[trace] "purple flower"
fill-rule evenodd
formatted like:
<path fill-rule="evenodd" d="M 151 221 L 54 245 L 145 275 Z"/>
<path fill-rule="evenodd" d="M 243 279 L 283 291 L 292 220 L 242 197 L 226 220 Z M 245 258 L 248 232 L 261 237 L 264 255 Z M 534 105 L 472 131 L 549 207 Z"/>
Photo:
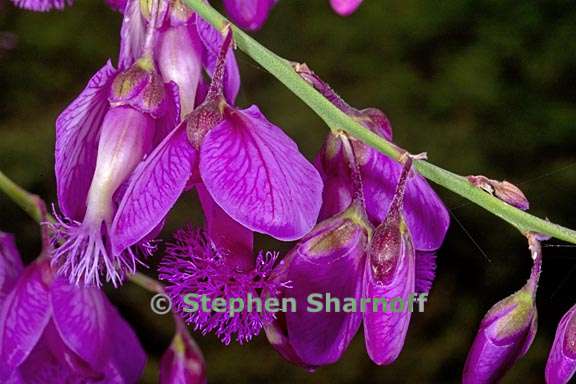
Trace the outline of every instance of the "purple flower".
<path fill-rule="evenodd" d="M 4 382 L 46 383 L 51 384 L 70 382 L 97 383 L 132 383 L 138 381 L 146 361 L 146 357 L 134 333 L 101 291 L 95 288 L 71 286 L 65 279 L 55 276 L 46 257 L 48 251 L 24 270 L 12 238 L 0 233 L 0 270 L 2 275 L 0 310 L 0 376 Z"/>
<path fill-rule="evenodd" d="M 367 308 L 362 307 L 361 299 L 379 300 L 400 298 L 410 300 L 418 288 L 427 285 L 417 281 L 428 279 L 429 275 L 418 272 L 416 266 L 416 257 L 409 230 L 403 219 L 402 203 L 411 163 L 409 158 L 398 184 L 393 203 L 384 222 L 374 232 L 365 212 L 362 182 L 356 156 L 348 138 L 342 134 L 334 138 L 341 141 L 341 148 L 352 174 L 352 203 L 347 209 L 321 222 L 289 253 L 279 276 L 290 282 L 292 288 L 283 292 L 284 296 L 294 297 L 298 303 L 306 303 L 309 295 L 318 293 L 339 299 L 354 298 L 357 306 L 349 310 L 312 312 L 300 308 L 294 313 L 286 313 L 266 329 L 271 343 L 286 359 L 309 368 L 333 363 L 339 359 L 348 346 L 363 319 L 366 345 L 370 358 L 377 364 L 387 364 L 395 360 L 402 348 L 410 318 L 410 311 L 404 308 L 398 313 L 390 313 L 379 308 L 374 309 L 374 303 L 369 303 Z"/>
<path fill-rule="evenodd" d="M 309 294 L 329 294 L 333 297 L 342 300 L 346 297 L 360 299 L 362 292 L 362 275 L 364 267 L 364 257 L 370 226 L 357 205 L 352 205 L 349 209 L 318 224 L 309 234 L 304 237 L 286 257 L 280 278 L 285 281 L 289 281 L 291 288 L 283 290 L 283 296 L 294 298 L 298 304 L 297 311 L 279 314 L 280 318 L 272 325 L 267 328 L 267 335 L 272 345 L 289 361 L 309 367 L 314 367 L 333 363 L 338 360 L 347 347 L 360 326 L 362 315 L 359 311 L 349 313 L 343 312 L 310 312 L 305 308 Z"/>
<path fill-rule="evenodd" d="M 263 302 L 270 296 L 274 296 L 282 284 L 271 278 L 272 272 L 279 253 L 261 251 L 255 259 L 253 255 L 252 232 L 230 218 L 211 198 L 202 185 L 196 186 L 206 217 L 206 230 L 190 228 L 178 231 L 175 235 L 175 242 L 168 245 L 165 256 L 159 269 L 161 279 L 167 281 L 165 290 L 170 296 L 176 310 L 185 321 L 204 334 L 214 332 L 225 344 L 229 344 L 234 336 L 240 344 L 246 342 L 259 333 L 262 327 L 272 322 L 275 313 L 265 310 L 249 310 L 247 303 L 254 299 Z M 200 298 L 204 297 L 211 301 L 224 299 L 226 304 L 235 300 L 242 303 L 242 307 L 231 316 L 228 310 L 221 312 L 210 310 L 189 311 L 191 303 L 187 298 L 189 294 L 194 294 L 193 301 L 201 308 Z"/>
<path fill-rule="evenodd" d="M 564 315 L 559 324 L 556 333 L 553 345 L 549 355 L 546 367 L 546 384 L 567 384 L 576 372 L 576 304 Z"/>
<path fill-rule="evenodd" d="M 384 222 L 377 227 L 374 233 L 368 249 L 364 280 L 364 297 L 371 298 L 384 298 L 391 301 L 397 298 L 402 298 L 405 306 L 416 290 L 416 256 L 411 234 L 403 216 L 403 197 L 412 160 L 408 158 L 402 174 L 391 206 Z M 378 307 L 376 311 L 372 306 L 364 315 L 364 333 L 366 347 L 371 360 L 380 365 L 390 364 L 396 360 L 403 347 L 411 316 L 411 311 L 406 308 L 400 308 L 399 312 L 383 313 Z"/>
<path fill-rule="evenodd" d="M 282 240 L 294 240 L 302 237 L 310 230 L 316 221 L 321 204 L 322 182 L 318 173 L 299 151 L 296 144 L 278 127 L 269 122 L 256 106 L 241 110 L 229 105 L 223 96 L 225 89 L 224 77 L 227 72 L 226 58 L 231 42 L 230 32 L 222 46 L 209 91 L 204 102 L 191 113 L 182 124 L 172 131 L 137 170 L 127 188 L 126 197 L 130 203 L 121 206 L 122 214 L 118 222 L 126 223 L 133 233 L 126 234 L 122 242 L 117 243 L 119 249 L 128 246 L 161 222 L 191 180 L 203 183 L 211 197 L 231 218 L 252 231 L 263 233 Z"/>
<path fill-rule="evenodd" d="M 177 330 L 171 344 L 162 357 L 160 363 L 160 375 L 159 380 L 160 384 L 206 384 L 206 369 L 204 359 L 198 346 L 179 319 L 177 321 Z"/>
<path fill-rule="evenodd" d="M 438 196 L 422 176 L 414 175 L 408 182 L 404 199 L 405 218 L 418 254 L 433 255 L 441 246 L 449 225 L 449 213 Z M 376 226 L 384 220 L 389 209 L 398 179 L 402 171 L 402 166 L 392 159 L 358 140 L 352 139 L 352 145 L 357 156 L 361 174 L 367 212 L 371 222 Z M 334 134 L 330 133 L 322 150 L 316 160 L 316 165 L 324 180 L 323 206 L 320 215 L 322 219 L 334 215 L 347 207 L 352 199 L 350 168 L 345 160 L 341 142 Z M 346 103 L 324 82 L 304 64 L 295 64 L 295 70 L 339 109 L 373 132 L 388 140 L 392 140 L 392 128 L 386 116 L 379 110 L 372 108 L 357 110 Z"/>
<path fill-rule="evenodd" d="M 232 21 L 242 28 L 255 31 L 262 27 L 269 15 L 270 11 L 277 1 L 278 0 L 223 0 L 225 9 Z"/>
<path fill-rule="evenodd" d="M 116 215 L 115 201 L 122 196 L 122 184 L 127 181 L 131 173 L 154 145 L 155 135 L 163 130 L 162 125 L 175 125 L 173 116 L 169 122 L 165 120 L 169 91 L 154 70 L 149 69 L 146 61 L 139 61 L 127 70 L 117 74 L 110 62 L 96 74 L 82 93 L 58 118 L 56 138 L 56 172 L 59 206 L 65 217 L 58 217 L 58 223 L 53 226 L 54 233 L 53 240 L 57 246 L 53 261 L 72 282 L 100 285 L 99 274 L 103 272 L 108 280 L 118 285 L 126 272 L 134 273 L 137 261 L 137 251 L 131 247 L 117 252 L 110 251 L 116 235 L 121 236 L 122 229 L 113 225 Z"/>
<path fill-rule="evenodd" d="M 355 12 L 361 4 L 363 0 L 330 0 L 330 4 L 335 12 L 342 16 L 348 16 Z"/>
<path fill-rule="evenodd" d="M 514 364 L 518 360 L 526 354 L 534 339 L 537 329 L 537 311 L 535 305 L 535 297 L 541 266 L 541 247 L 535 236 L 529 235 L 530 245 L 534 258 L 534 264 L 531 276 L 527 283 L 522 289 L 494 305 L 482 319 L 479 330 L 467 357 L 463 374 L 463 384 L 477 384 L 498 382 Z"/>

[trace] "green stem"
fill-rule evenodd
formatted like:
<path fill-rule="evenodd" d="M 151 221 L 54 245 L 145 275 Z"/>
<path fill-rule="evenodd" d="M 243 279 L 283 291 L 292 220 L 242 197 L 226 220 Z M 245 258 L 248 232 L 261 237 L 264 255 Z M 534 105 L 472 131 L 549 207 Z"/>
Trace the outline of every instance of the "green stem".
<path fill-rule="evenodd" d="M 359 124 L 332 104 L 297 74 L 293 69 L 290 62 L 272 52 L 235 26 L 203 0 L 183 0 L 185 4 L 218 29 L 222 30 L 225 26 L 230 25 L 234 34 L 234 39 L 238 47 L 261 66 L 274 76 L 311 108 L 332 129 L 345 131 L 379 151 L 398 161 L 402 153 L 398 147 Z M 511 224 L 523 233 L 532 232 L 541 233 L 565 241 L 576 244 L 576 231 L 569 229 L 539 218 L 511 206 L 470 184 L 467 179 L 422 160 L 416 160 L 414 166 L 418 172 L 428 179 L 462 196 Z"/>
<path fill-rule="evenodd" d="M 41 222 L 43 215 L 41 209 L 41 205 L 37 203 L 40 198 L 36 195 L 29 193 L 10 179 L 0 170 L 0 190 L 4 192 L 5 194 L 38 223 Z M 147 290 L 154 292 L 163 292 L 163 287 L 159 282 L 149 277 L 138 272 L 133 275 L 129 276 L 129 280 Z M 54 218 L 48 214 L 46 217 L 50 221 L 54 221 Z"/>

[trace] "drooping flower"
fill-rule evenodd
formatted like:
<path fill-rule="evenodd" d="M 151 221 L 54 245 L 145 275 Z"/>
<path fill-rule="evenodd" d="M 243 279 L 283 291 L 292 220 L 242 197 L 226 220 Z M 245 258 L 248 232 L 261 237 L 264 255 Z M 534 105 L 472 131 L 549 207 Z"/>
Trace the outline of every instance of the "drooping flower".
<path fill-rule="evenodd" d="M 412 236 L 417 255 L 432 257 L 442 244 L 450 222 L 448 211 L 438 196 L 422 176 L 414 175 L 408 182 L 404 199 L 405 219 Z M 389 157 L 358 140 L 351 138 L 351 142 L 358 159 L 363 184 L 367 213 L 373 225 L 377 226 L 384 220 L 390 206 L 397 182 L 402 171 L 402 166 Z M 320 214 L 321 218 L 329 217 L 345 209 L 350 203 L 352 198 L 350 169 L 345 160 L 341 141 L 331 132 L 315 163 L 321 174 L 325 185 L 323 197 L 323 206 Z M 386 116 L 380 111 L 374 108 L 358 110 L 350 106 L 311 70 L 304 64 L 294 64 L 295 70 L 339 109 L 371 131 L 388 140 L 392 140 L 392 128 Z"/>
<path fill-rule="evenodd" d="M 267 234 L 282 240 L 293 240 L 303 237 L 314 225 L 321 205 L 322 182 L 318 173 L 299 151 L 296 144 L 278 127 L 269 122 L 255 105 L 242 111 L 230 105 L 225 98 L 224 78 L 227 71 L 226 59 L 233 36 L 229 31 L 220 51 L 209 91 L 203 103 L 187 116 L 186 120 L 171 132 L 136 171 L 127 188 L 124 201 L 120 203 L 121 214 L 117 222 L 129 228 L 115 245 L 119 250 L 133 245 L 143 235 L 159 224 L 191 181 L 203 184 L 214 201 L 234 220 L 253 231 Z"/>
<path fill-rule="evenodd" d="M 416 256 L 411 233 L 404 219 L 404 210 L 403 205 L 404 193 L 411 167 L 412 161 L 408 156 L 388 213 L 384 222 L 376 228 L 368 250 L 366 264 L 364 280 L 364 297 L 373 298 L 384 298 L 390 301 L 401 298 L 405 306 L 416 290 Z M 394 362 L 402 350 L 407 332 L 412 312 L 406 308 L 390 313 L 384 313 L 378 307 L 375 311 L 373 307 L 368 309 L 364 316 L 364 334 L 366 347 L 370 357 L 376 364 L 383 365 Z"/>
<path fill-rule="evenodd" d="M 336 362 L 347 348 L 362 322 L 362 314 L 358 311 L 348 313 L 343 311 L 335 312 L 329 311 L 311 312 L 305 308 L 309 296 L 313 294 L 329 295 L 340 300 L 347 298 L 359 299 L 362 294 L 362 275 L 364 267 L 364 257 L 370 225 L 364 217 L 360 208 L 355 204 L 343 212 L 316 225 L 313 230 L 300 241 L 284 260 L 285 266 L 281 275 L 282 280 L 290 281 L 291 288 L 283 290 L 283 296 L 294 298 L 298 304 L 297 311 L 279 314 L 280 319 L 267 328 L 267 335 L 272 345 L 289 361 L 309 367 L 315 367 Z"/>
<path fill-rule="evenodd" d="M 534 339 L 537 329 L 537 312 L 535 304 L 535 298 L 541 267 L 541 247 L 535 235 L 531 234 L 529 240 L 534 259 L 534 264 L 530 278 L 527 283 L 522 289 L 494 305 L 483 318 L 479 329 L 468 355 L 463 372 L 463 384 L 486 384 L 498 382 L 516 362 L 526 354 Z"/>
<path fill-rule="evenodd" d="M 348 16 L 354 13 L 361 4 L 363 0 L 330 0 L 330 4 L 335 12 L 342 16 Z"/>
<path fill-rule="evenodd" d="M 54 384 L 67 383 L 132 383 L 137 382 L 144 368 L 146 357 L 133 331 L 107 299 L 103 292 L 95 288 L 73 286 L 61 277 L 56 276 L 49 263 L 49 250 L 45 248 L 43 255 L 23 270 L 21 261 L 11 237 L 0 233 L 0 272 L 3 276 L 0 297 L 5 297 L 0 303 L 0 378 L 1 382 Z"/>
<path fill-rule="evenodd" d="M 285 259 L 285 265 L 278 274 L 291 283 L 292 289 L 281 294 L 295 298 L 297 302 L 306 302 L 308 296 L 317 293 L 339 299 L 341 303 L 347 298 L 355 299 L 356 307 L 349 310 L 310 312 L 300 306 L 295 313 L 282 314 L 267 330 L 267 335 L 272 345 L 289 361 L 310 368 L 332 363 L 339 359 L 348 346 L 363 319 L 366 345 L 370 358 L 378 364 L 386 364 L 395 360 L 403 345 L 410 317 L 409 310 L 389 313 L 380 308 L 375 310 L 372 303 L 363 309 L 360 299 L 385 300 L 400 297 L 407 301 L 423 283 L 418 281 L 430 277 L 417 271 L 415 254 L 408 227 L 403 220 L 403 198 L 412 162 L 408 159 L 394 194 L 394 201 L 383 223 L 374 231 L 365 211 L 361 173 L 357 161 L 357 157 L 348 137 L 340 133 L 334 139 L 339 140 L 352 177 L 352 203 L 347 209 L 323 221 L 301 240 Z"/>
<path fill-rule="evenodd" d="M 267 19 L 270 12 L 273 7 L 278 0 L 223 0 L 224 6 L 227 13 L 234 23 L 238 25 L 239 27 L 250 30 L 255 31 L 261 28 Z"/>
<path fill-rule="evenodd" d="M 132 172 L 153 147 L 177 126 L 182 117 L 193 109 L 199 98 L 203 68 L 214 74 L 217 56 L 214 52 L 223 40 L 216 30 L 177 3 L 157 1 L 143 3 L 136 0 L 129 0 L 126 5 L 118 72 L 109 63 L 95 75 L 83 93 L 62 113 L 57 122 L 56 168 L 60 209 L 64 216 L 55 227 L 55 242 L 59 243 L 53 262 L 74 281 L 100 285 L 99 273 L 105 272 L 106 278 L 116 285 L 122 280 L 125 274 L 135 272 L 140 248 L 147 254 L 151 248 L 146 241 L 159 231 L 164 216 L 133 220 L 131 209 L 142 210 L 140 196 L 133 195 L 129 180 L 137 178 Z M 222 87 L 228 99 L 233 100 L 238 92 L 239 78 L 236 61 L 232 52 L 227 52 L 223 61 Z M 155 192 L 144 190 L 147 198 Z M 143 203 L 154 205 L 154 201 L 150 199 Z"/>
<path fill-rule="evenodd" d="M 271 277 L 278 256 L 277 252 L 260 252 L 257 257 L 253 257 L 252 232 L 230 218 L 212 199 L 203 186 L 198 185 L 197 189 L 206 217 L 206 225 L 204 230 L 189 227 L 176 233 L 174 243 L 168 245 L 165 256 L 159 269 L 159 277 L 167 282 L 165 290 L 170 295 L 176 311 L 186 322 L 204 334 L 213 332 L 227 345 L 234 338 L 241 343 L 247 342 L 274 319 L 274 313 L 261 306 L 268 297 L 274 297 L 282 284 Z M 205 298 L 211 302 L 218 299 L 230 304 L 236 300 L 238 306 L 237 311 L 231 312 L 231 307 L 221 312 L 201 309 L 200 301 Z M 250 310 L 247 303 L 260 300 L 260 306 Z M 191 309 L 192 302 L 200 307 L 196 310 Z"/>
<path fill-rule="evenodd" d="M 576 373 L 576 304 L 563 316 L 558 326 L 555 337 L 554 342 L 549 355 L 546 367 L 546 384 L 567 384 Z"/>
<path fill-rule="evenodd" d="M 134 272 L 138 261 L 136 248 L 127 248 L 115 253 L 111 248 L 114 236 L 123 228 L 112 228 L 116 215 L 116 200 L 122 196 L 122 184 L 127 181 L 131 173 L 153 147 L 159 133 L 175 126 L 178 118 L 177 97 L 174 84 L 164 84 L 155 68 L 152 53 L 156 36 L 156 20 L 161 11 L 156 6 L 145 41 L 144 55 L 125 70 L 117 72 L 109 62 L 92 78 L 84 91 L 59 117 L 56 124 L 56 173 L 59 207 L 63 214 L 53 226 L 55 250 L 53 262 L 71 281 L 88 285 L 100 285 L 100 274 L 104 273 L 107 280 L 116 285 L 122 280 L 125 274 Z"/>
<path fill-rule="evenodd" d="M 205 362 L 201 352 L 197 344 L 192 338 L 181 320 L 177 318 L 176 321 L 177 330 L 171 344 L 162 357 L 160 363 L 160 375 L 159 380 L 160 384 L 203 384 L 207 383 Z"/>

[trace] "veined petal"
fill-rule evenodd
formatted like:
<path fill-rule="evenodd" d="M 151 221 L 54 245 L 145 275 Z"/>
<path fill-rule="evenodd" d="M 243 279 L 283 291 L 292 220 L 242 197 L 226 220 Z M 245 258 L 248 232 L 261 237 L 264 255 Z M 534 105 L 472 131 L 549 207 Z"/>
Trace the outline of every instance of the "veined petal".
<path fill-rule="evenodd" d="M 427 293 L 430 291 L 435 278 L 436 270 L 436 256 L 435 252 L 430 252 L 420 251 L 416 250 L 415 275 L 415 293 Z"/>
<path fill-rule="evenodd" d="M 108 357 L 108 349 L 111 341 L 108 334 L 109 328 L 105 306 L 105 296 L 99 289 L 71 285 L 65 278 L 60 277 L 53 283 L 51 301 L 52 305 L 54 322 L 59 333 L 65 344 L 89 364 L 94 369 L 99 369 L 104 364 Z"/>
<path fill-rule="evenodd" d="M 422 176 L 415 174 L 408 181 L 404 198 L 404 206 L 405 218 L 410 230 L 416 250 L 433 251 L 440 248 L 448 228 L 450 220 L 448 211 L 438 196 Z M 398 179 L 402 170 L 402 166 L 386 156 L 371 149 L 367 149 L 372 154 L 366 154 L 367 163 L 361 164 L 368 215 L 375 224 L 383 221 L 388 211 Z"/>
<path fill-rule="evenodd" d="M 146 160 L 137 167 L 132 176 L 128 187 L 120 203 L 111 228 L 112 249 L 117 253 L 140 241 L 160 223 L 175 203 L 183 191 L 197 161 L 197 152 L 188 141 L 184 124 L 176 129 L 164 139 L 162 143 L 150 154 Z"/>
<path fill-rule="evenodd" d="M 23 265 L 18 250 L 17 250 L 14 238 L 11 234 L 0 232 L 0 308 L 3 303 L 6 296 L 15 285 L 19 276 L 23 270 Z"/>
<path fill-rule="evenodd" d="M 235 23 L 242 28 L 255 31 L 262 27 L 268 17 L 269 13 L 275 2 L 274 0 L 224 0 L 224 6 L 227 13 L 234 23 Z"/>
<path fill-rule="evenodd" d="M 304 366 L 319 366 L 334 363 L 341 357 L 359 328 L 362 317 L 360 310 L 356 305 L 348 310 L 344 307 L 346 299 L 353 299 L 355 304 L 359 302 L 362 289 L 362 272 L 367 236 L 364 228 L 347 215 L 348 211 L 342 215 L 321 222 L 285 257 L 285 280 L 290 282 L 291 288 L 283 289 L 283 296 L 294 298 L 297 304 L 297 311 L 284 313 L 282 318 L 276 321 L 276 332 L 272 329 L 268 329 L 268 337 L 272 336 L 272 343 L 286 358 Z M 309 307 L 310 298 L 320 303 L 323 307 Z M 286 330 L 284 336 L 282 329 L 281 319 L 285 322 Z M 331 303 L 335 298 L 341 303 L 337 307 Z"/>
<path fill-rule="evenodd" d="M 55 170 L 56 174 L 58 199 L 60 208 L 67 217 L 76 220 L 82 220 L 86 207 L 86 198 L 95 169 L 99 138 L 102 124 L 105 115 L 109 108 L 108 99 L 109 87 L 116 72 L 109 60 L 108 63 L 91 78 L 87 86 L 77 98 L 61 113 L 56 122 Z"/>
<path fill-rule="evenodd" d="M 373 301 L 364 314 L 364 332 L 366 348 L 372 361 L 379 365 L 385 365 L 394 362 L 402 350 L 407 333 L 411 317 L 410 304 L 415 295 L 415 252 L 408 232 L 403 229 L 404 225 L 400 223 L 400 230 L 396 231 L 396 225 L 392 224 L 387 231 L 379 232 L 383 227 L 377 229 L 372 240 L 373 244 L 370 251 L 365 270 L 363 297 L 371 298 Z M 374 255 L 379 249 L 381 253 L 382 263 L 375 269 L 373 258 L 379 255 Z M 382 281 L 378 281 L 375 271 L 383 276 Z M 385 303 L 373 303 L 378 299 L 386 299 Z M 400 237 L 398 241 L 391 240 L 397 233 Z M 387 255 L 383 253 L 392 250 L 393 254 Z M 379 234 L 385 243 L 379 243 Z"/>
<path fill-rule="evenodd" d="M 281 240 L 295 240 L 305 235 L 315 224 L 321 205 L 322 181 L 317 171 L 303 156 L 298 150 L 297 146 L 281 129 L 268 122 L 255 105 L 248 109 L 225 112 L 224 120 L 207 134 L 200 151 L 200 172 L 207 189 L 220 207 L 231 217 L 251 230 L 267 234 Z"/>
<path fill-rule="evenodd" d="M 44 12 L 54 10 L 61 10 L 67 6 L 73 5 L 74 0 L 11 0 L 15 6 L 24 9 L 34 11 Z"/>
<path fill-rule="evenodd" d="M 213 26 L 202 19 L 201 17 L 196 16 L 196 25 L 198 34 L 206 49 L 206 54 L 203 58 L 207 72 L 212 76 L 216 67 L 217 58 L 224 39 L 224 38 Z M 229 50 L 227 54 L 225 63 L 226 71 L 224 77 L 224 93 L 227 100 L 230 104 L 234 104 L 240 88 L 240 74 L 233 50 Z"/>
<path fill-rule="evenodd" d="M 50 283 L 52 278 L 48 263 L 41 261 L 33 264 L 26 268 L 13 290 L 6 299 L 0 315 L 0 360 L 3 364 L 0 368 L 0 378 L 8 371 L 15 369 L 26 359 L 40 338 L 50 318 L 51 313 L 50 298 Z"/>

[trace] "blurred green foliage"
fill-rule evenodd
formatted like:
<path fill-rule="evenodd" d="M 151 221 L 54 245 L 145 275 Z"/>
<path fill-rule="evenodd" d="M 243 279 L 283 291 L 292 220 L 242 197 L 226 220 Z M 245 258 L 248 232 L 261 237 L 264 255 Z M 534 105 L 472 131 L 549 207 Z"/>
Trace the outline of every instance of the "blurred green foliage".
<path fill-rule="evenodd" d="M 340 18 L 330 11 L 327 0 L 281 0 L 256 38 L 283 57 L 307 63 L 355 107 L 381 107 L 394 124 L 396 142 L 414 152 L 427 151 L 432 162 L 462 174 L 483 174 L 517 183 L 530 199 L 533 213 L 576 228 L 574 197 L 576 189 L 576 11 L 573 1 L 456 0 L 442 1 L 414 0 L 367 0 L 351 18 Z M 453 223 L 445 245 L 439 253 L 438 277 L 425 313 L 415 316 L 404 351 L 394 366 L 377 368 L 364 353 L 361 333 L 339 363 L 310 373 L 284 362 L 261 336 L 249 345 L 224 347 L 214 337 L 195 335 L 207 358 L 211 383 L 447 383 L 458 382 L 466 353 L 482 315 L 492 304 L 518 289 L 529 275 L 530 259 L 524 239 L 510 227 L 458 197 L 439 190 L 453 214 Z M 54 202 L 53 151 L 55 118 L 106 60 L 117 56 L 120 15 L 106 8 L 102 1 L 84 1 L 63 12 L 36 14 L 14 9 L 8 2 L 0 0 L 0 169 L 28 189 Z M 545 248 L 544 269 L 539 295 L 540 331 L 531 351 L 510 373 L 504 382 L 543 383 L 543 368 L 558 319 L 576 300 L 573 287 L 576 282 L 576 253 L 573 248 Z M 259 104 L 265 113 L 292 136 L 311 160 L 327 132 L 321 121 L 295 97 L 248 58 L 239 53 L 243 82 L 239 105 Z M 149 294 L 128 283 L 109 295 L 136 329 L 150 357 L 143 383 L 156 383 L 158 359 L 170 341 L 172 329 L 170 318 L 153 315 L 148 308 Z M 31 260 L 39 250 L 38 228 L 12 203 L 0 195 L 0 230 L 16 233 L 26 260 Z M 186 222 L 201 222 L 194 195 L 187 195 L 170 218 L 163 237 Z M 276 247 L 285 252 L 290 246 L 259 238 L 262 247 Z"/>

